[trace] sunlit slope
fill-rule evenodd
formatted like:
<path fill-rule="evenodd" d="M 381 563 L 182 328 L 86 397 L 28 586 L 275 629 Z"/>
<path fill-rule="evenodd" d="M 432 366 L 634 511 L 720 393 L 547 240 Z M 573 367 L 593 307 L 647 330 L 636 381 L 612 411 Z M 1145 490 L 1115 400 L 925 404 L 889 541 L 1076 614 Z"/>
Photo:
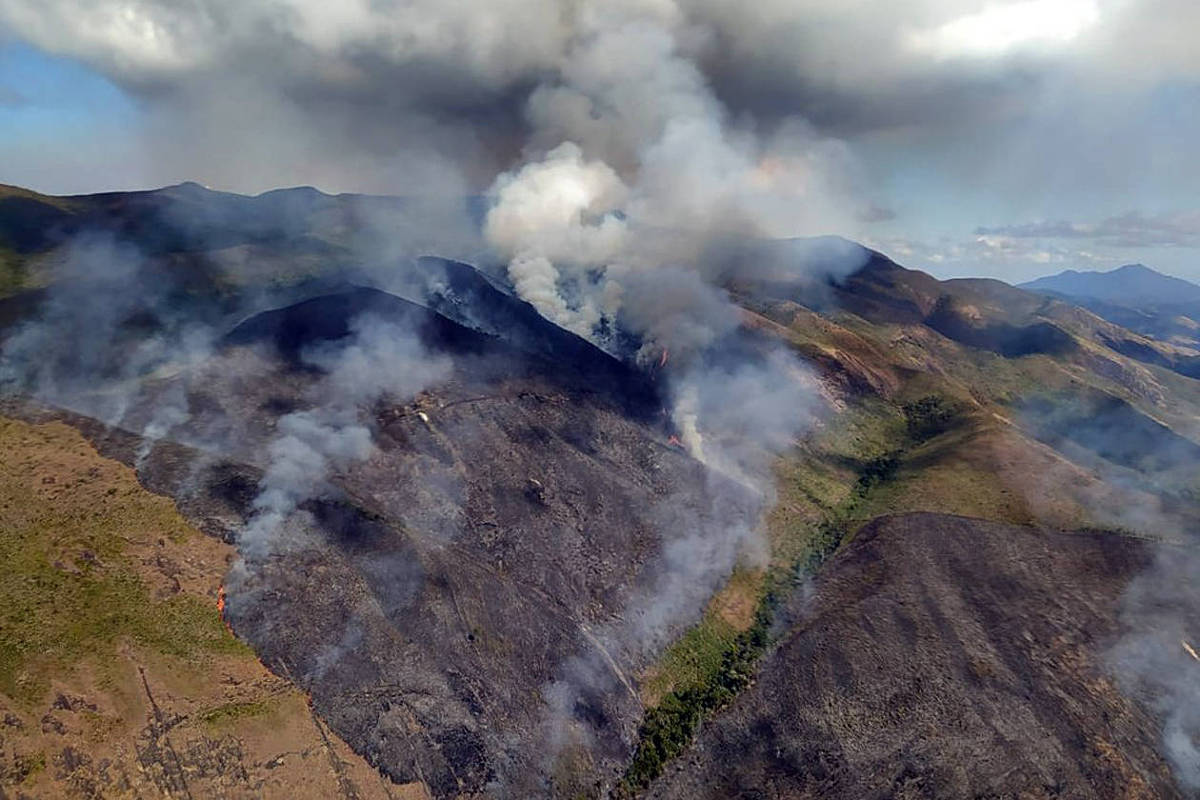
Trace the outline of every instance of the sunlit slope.
<path fill-rule="evenodd" d="M 421 789 L 388 784 L 312 715 L 305 697 L 285 679 L 271 674 L 226 629 L 217 610 L 218 587 L 233 549 L 195 531 L 178 515 L 171 501 L 140 488 L 131 469 L 98 455 L 79 433 L 60 423 L 33 425 L 0 417 L 0 660 L 0 706 L 4 722 L 0 788 L 19 797 L 147 796 L 189 797 L 422 797 Z"/>

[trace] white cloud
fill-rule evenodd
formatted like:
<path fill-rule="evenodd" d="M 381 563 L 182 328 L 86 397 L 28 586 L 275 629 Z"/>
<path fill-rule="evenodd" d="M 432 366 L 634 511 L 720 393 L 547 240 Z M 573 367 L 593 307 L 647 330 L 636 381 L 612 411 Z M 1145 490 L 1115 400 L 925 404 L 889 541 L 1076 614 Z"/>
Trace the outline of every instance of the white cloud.
<path fill-rule="evenodd" d="M 1025 0 L 1018 2 L 988 6 L 979 12 L 958 17 L 935 27 L 910 33 L 907 42 L 915 51 L 939 58 L 968 57 L 995 57 L 1019 48 L 1037 44 L 1063 45 L 1072 42 L 1099 20 L 1100 10 L 1095 0 Z"/>

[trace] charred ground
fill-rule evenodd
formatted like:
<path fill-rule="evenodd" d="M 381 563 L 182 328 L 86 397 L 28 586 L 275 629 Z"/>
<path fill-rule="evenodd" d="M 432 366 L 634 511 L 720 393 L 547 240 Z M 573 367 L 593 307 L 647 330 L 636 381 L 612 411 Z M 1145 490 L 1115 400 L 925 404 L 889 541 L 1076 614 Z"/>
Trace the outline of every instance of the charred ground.
<path fill-rule="evenodd" d="M 832 240 L 770 254 L 773 269 L 726 286 L 742 309 L 742 331 L 721 358 L 750 360 L 780 342 L 815 366 L 825 404 L 819 425 L 776 464 L 777 503 L 768 518 L 769 553 L 729 574 L 700 572 L 685 620 L 644 641 L 636 633 L 656 624 L 629 612 L 661 575 L 668 546 L 699 526 L 721 526 L 753 502 L 735 482 L 713 473 L 672 443 L 662 366 L 635 366 L 546 321 L 493 274 L 457 261 L 418 259 L 411 279 L 377 289 L 354 238 L 342 235 L 372 206 L 403 215 L 402 201 L 327 196 L 306 189 L 241 199 L 188 185 L 159 192 L 55 199 L 6 188 L 0 230 L 14 270 L 0 309 L 1 341 L 62 303 L 64 248 L 99 231 L 139 254 L 132 285 L 148 291 L 102 327 L 73 333 L 100 339 L 121 388 L 119 407 L 105 393 L 9 398 L 6 414 L 67 421 L 212 536 L 235 542 L 252 517 L 281 419 L 311 409 L 326 372 L 310 354 L 354 339 L 356 321 L 369 316 L 402 327 L 448 366 L 438 381 L 407 397 L 380 396 L 355 419 L 370 433 L 371 456 L 337 467 L 229 592 L 228 621 L 272 671 L 307 692 L 320 719 L 391 780 L 443 797 L 499 794 L 589 796 L 616 790 L 667 796 L 1069 796 L 1180 795 L 1163 757 L 1156 705 L 1116 688 L 1104 663 L 1105 646 L 1122 635 L 1121 597 L 1163 539 L 1182 543 L 1199 519 L 1193 463 L 1200 432 L 1200 385 L 1188 375 L 1189 349 L 1125 330 L 1078 307 L 990 281 L 939 281 L 860 248 L 851 275 L 803 259 L 840 259 L 856 246 Z M 188 368 L 149 357 L 133 375 L 121 371 L 130 342 L 185 334 L 181 309 L 218 333 Z M 547 706 L 547 687 L 566 680 L 590 686 L 559 711 L 574 738 L 563 739 Z M 662 733 L 666 750 L 648 751 L 646 724 L 682 707 Z M 44 355 L 68 371 L 83 363 L 80 349 Z M 613 352 L 631 354 L 638 342 L 617 339 Z M 718 697 L 702 706 L 671 706 L 694 697 Z"/>
<path fill-rule="evenodd" d="M 654 797 L 848 797 L 1060 797 L 1065 798 L 1180 797 L 1168 765 L 1158 751 L 1159 727 L 1143 707 L 1125 697 L 1108 675 L 1107 652 L 1117 638 L 1121 588 L 1152 561 L 1152 544 L 1108 534 L 1047 532 L 945 515 L 919 513 L 873 520 L 822 570 L 808 599 L 797 603 L 788 631 L 763 665 L 755 685 L 724 711 L 647 795 Z"/>

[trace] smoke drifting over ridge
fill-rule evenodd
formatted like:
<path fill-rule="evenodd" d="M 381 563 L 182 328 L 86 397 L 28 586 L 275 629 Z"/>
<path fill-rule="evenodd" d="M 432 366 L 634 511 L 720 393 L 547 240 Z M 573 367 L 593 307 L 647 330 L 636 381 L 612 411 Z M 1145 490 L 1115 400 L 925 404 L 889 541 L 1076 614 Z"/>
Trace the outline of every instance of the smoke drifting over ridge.
<path fill-rule="evenodd" d="M 851 159 L 839 144 L 821 139 L 800 119 L 788 120 L 763 136 L 749 124 L 738 125 L 710 88 L 698 64 L 686 56 L 676 7 L 617 4 L 579 7 L 574 34 L 554 77 L 531 92 L 526 113 L 533 129 L 524 164 L 499 176 L 488 194 L 493 202 L 485 222 L 485 237 L 508 262 L 509 275 L 517 289 L 545 315 L 592 339 L 599 324 L 618 315 L 624 293 L 622 275 L 667 264 L 696 266 L 709 244 L 722 238 L 783 237 L 845 215 Z M 572 286 L 572 297 L 563 296 L 561 283 Z"/>
<path fill-rule="evenodd" d="M 270 555 L 280 528 L 301 503 L 328 490 L 326 483 L 332 471 L 369 457 L 373 451 L 371 430 L 361 421 L 362 412 L 384 396 L 402 403 L 427 386 L 447 377 L 449 360 L 426 352 L 413 329 L 365 314 L 353 320 L 350 341 L 333 343 L 300 355 L 305 362 L 324 371 L 321 379 L 309 389 L 311 408 L 283 415 L 277 422 L 278 437 L 269 445 L 268 465 L 252 507 L 254 513 L 238 540 L 243 555 L 261 558 Z"/>
<path fill-rule="evenodd" d="M 589 61 L 613 73 L 656 61 L 663 42 L 698 74 L 735 126 L 767 136 L 800 115 L 815 127 L 817 141 L 845 149 L 844 141 L 863 160 L 838 182 L 856 196 L 819 228 L 907 255 L 912 265 L 961 276 L 980 271 L 1005 279 L 1044 272 L 1045 258 L 1067 265 L 1140 260 L 1190 274 L 1192 267 L 1181 250 L 1121 254 L 1104 243 L 1027 241 L 1000 248 L 970 231 L 1046 219 L 1101 219 L 1135 210 L 1146 216 L 1190 210 L 1197 176 L 1191 145 L 1197 130 L 1195 94 L 1200 65 L 1182 31 L 1196 25 L 1196 5 L 1185 0 L 958 0 L 764 2 L 746 6 L 721 0 L 628 0 L 615 4 L 530 0 L 449 6 L 431 2 L 345 2 L 333 10 L 314 0 L 208 0 L 184 4 L 162 0 L 97 0 L 83 8 L 68 0 L 8 0 L 0 4 L 0 34 L 60 59 L 80 60 L 97 83 L 128 98 L 129 118 L 114 132 L 103 121 L 48 148 L 36 121 L 0 150 L 7 181 L 57 193 L 168 184 L 191 178 L 224 189 L 253 193 L 281 185 L 311 184 L 328 191 L 394 193 L 481 192 L 523 158 L 587 136 L 603 143 L 587 152 L 624 172 L 634 158 L 625 134 L 603 119 L 611 109 L 578 99 L 591 65 L 579 66 L 583 39 L 596 38 Z M 600 14 L 650 22 L 623 47 L 594 37 Z M 680 71 L 655 77 L 654 85 L 672 93 L 692 79 Z M 84 151 L 104 158 L 81 169 Z M 799 224 L 788 235 L 812 232 Z"/>
<path fill-rule="evenodd" d="M 621 620 L 592 635 L 596 648 L 568 659 L 544 694 L 549 709 L 544 750 L 551 763 L 563 748 L 595 743 L 578 710 L 633 693 L 617 663 L 641 664 L 695 615 L 739 559 L 754 562 L 766 553 L 759 525 L 774 496 L 769 464 L 807 424 L 817 401 L 805 367 L 780 346 L 747 343 L 738 311 L 711 280 L 730 264 L 709 261 L 728 242 L 780 236 L 819 217 L 822 203 L 837 204 L 844 195 L 836 184 L 849 159 L 836 144 L 822 141 L 800 120 L 789 121 L 765 137 L 735 122 L 708 86 L 698 65 L 684 56 L 670 6 L 654 9 L 617 4 L 580 10 L 580 26 L 556 77 L 533 90 L 526 110 L 534 131 L 526 163 L 499 176 L 489 192 L 491 205 L 483 226 L 486 239 L 507 262 L 507 274 L 516 291 L 548 318 L 614 352 L 620 352 L 620 333 L 633 334 L 639 345 L 632 358 L 644 366 L 659 365 L 667 377 L 672 419 L 687 452 L 715 469 L 709 514 L 682 520 L 667 501 L 659 511 L 664 539 L 661 571 Z M 838 265 L 847 272 L 862 263 L 855 254 Z"/>
<path fill-rule="evenodd" d="M 580 8 L 577 29 L 557 74 L 531 92 L 526 112 L 533 130 L 524 163 L 500 175 L 491 188 L 483 235 L 507 264 L 507 275 L 518 294 L 546 317 L 612 352 L 621 353 L 621 335 L 631 333 L 639 345 L 632 357 L 645 368 L 657 364 L 666 376 L 672 420 L 688 453 L 715 469 L 709 513 L 682 520 L 667 500 L 659 512 L 664 539 L 661 571 L 619 621 L 589 635 L 597 647 L 568 659 L 544 694 L 549 709 L 544 750 L 551 763 L 563 748 L 595 743 L 578 709 L 616 702 L 631 689 L 618 664 L 641 664 L 691 620 L 739 560 L 761 560 L 766 548 L 758 528 L 774 497 L 769 465 L 807 424 L 817 402 L 806 368 L 780 346 L 748 341 L 737 310 L 714 280 L 730 263 L 709 261 L 725 244 L 781 236 L 809 224 L 843 200 L 850 159 L 838 144 L 820 140 L 802 120 L 792 120 L 761 136 L 749 125 L 738 125 L 710 89 L 698 65 L 684 55 L 674 7 L 612 4 Z M 853 256 L 837 266 L 848 272 L 862 262 Z"/>
<path fill-rule="evenodd" d="M 747 241 L 835 230 L 862 207 L 855 163 L 843 143 L 821 136 L 799 117 L 759 121 L 740 117 L 716 96 L 696 56 L 698 31 L 682 7 L 670 2 L 547 4 L 558 26 L 536 25 L 524 15 L 547 10 L 543 3 L 515 3 L 479 14 L 479 28 L 446 7 L 413 9 L 444 27 L 408 43 L 420 67 L 384 92 L 395 130 L 353 131 L 354 138 L 392 133 L 412 168 L 393 193 L 460 197 L 468 185 L 486 186 L 482 237 L 516 293 L 546 318 L 655 375 L 670 418 L 688 452 L 709 467 L 697 509 L 670 495 L 640 512 L 651 520 L 657 548 L 618 615 L 585 632 L 583 651 L 557 653 L 556 679 L 544 687 L 547 761 L 571 738 L 614 744 L 580 708 L 636 703 L 623 672 L 639 669 L 703 612 L 704 605 L 740 561 L 758 564 L 766 555 L 761 519 L 774 500 L 770 465 L 809 423 L 818 401 L 809 369 L 780 344 L 747 332 L 721 284 L 742 266 L 729 256 Z M 414 332 L 361 318 L 347 343 L 299 355 L 303 364 L 321 371 L 297 410 L 281 415 L 259 457 L 264 467 L 247 521 L 236 537 L 243 559 L 229 579 L 231 609 L 255 602 L 267 563 L 319 527 L 306 520 L 305 502 L 336 493 L 334 474 L 372 457 L 376 449 L 365 413 L 383 394 L 400 401 L 447 376 L 446 362 L 416 346 Z M 147 91 L 165 91 L 192 104 L 191 115 L 228 103 L 254 103 L 280 68 L 259 62 L 250 79 L 222 83 L 218 101 L 207 79 L 175 81 L 206 63 L 204 28 L 256 19 L 250 7 L 195 20 L 176 8 L 146 7 L 162 23 L 160 43 L 114 69 L 151 67 Z M 403 288 L 419 302 L 423 280 L 404 267 L 387 270 L 426 230 L 396 231 L 371 243 L 376 284 Z M 291 112 L 294 98 L 268 91 L 263 99 L 267 118 L 281 126 L 280 148 L 303 152 L 308 134 Z M 303 34 L 317 50 L 365 35 L 352 18 L 334 15 Z M 187 403 L 180 414 L 155 419 L 145 429 L 160 437 L 186 423 Z M 445 222 L 433 218 L 426 229 L 462 230 L 452 201 Z M 338 101 L 318 92 L 308 109 L 330 102 L 331 119 L 339 119 Z M 503 21 L 490 48 L 479 46 L 494 18 Z M 416 20 L 399 13 L 396 25 L 424 31 Z M 857 253 L 836 267 L 849 271 L 862 261 Z M 352 59 L 341 64 L 344 79 L 354 83 Z M 334 670 L 338 647 L 319 671 Z M 426 91 L 418 78 L 428 70 L 434 77 Z M 233 453 L 238 442 L 213 441 Z M 466 83 L 465 102 L 451 97 Z M 616 737 L 627 748 L 631 730 Z M 636 720 L 635 708 L 617 716 Z M 496 119 L 493 130 L 476 123 Z"/>
<path fill-rule="evenodd" d="M 222 308 L 191 302 L 183 286 L 156 273 L 159 265 L 150 262 L 135 244 L 96 231 L 73 238 L 54 255 L 51 286 L 35 315 L 0 343 L 0 388 L 28 392 L 44 402 L 93 417 L 109 425 L 123 425 L 141 433 L 149 445 L 188 417 L 186 402 L 177 385 L 163 386 L 164 381 L 211 356 Z M 132 407 L 137 396 L 146 389 L 145 380 L 155 398 L 152 414 L 139 413 Z"/>
<path fill-rule="evenodd" d="M 141 95 L 161 100 L 153 124 L 166 130 L 222 128 L 248 107 L 260 109 L 273 146 L 262 174 L 237 175 L 252 159 L 230 158 L 224 177 L 262 183 L 282 165 L 311 161 L 304 180 L 390 180 L 388 191 L 455 198 L 481 188 L 487 201 L 481 235 L 516 293 L 551 321 L 658 375 L 676 434 L 691 455 L 710 467 L 709 509 L 684 513 L 668 498 L 653 510 L 662 545 L 655 571 L 634 594 L 622 619 L 587 633 L 597 647 L 565 656 L 556 680 L 545 687 L 549 749 L 590 734 L 578 711 L 598 695 L 627 695 L 623 668 L 643 662 L 690 621 L 737 562 L 762 558 L 761 520 L 773 501 L 770 463 L 805 430 L 818 403 L 809 370 L 782 346 L 751 336 L 722 288 L 728 280 L 771 267 L 760 262 L 765 239 L 842 230 L 871 205 L 848 145 L 785 110 L 805 104 L 775 101 L 832 94 L 839 102 L 823 104 L 827 131 L 897 124 L 942 108 L 931 100 L 947 83 L 889 48 L 858 47 L 864 62 L 839 82 L 817 74 L 819 55 L 800 55 L 815 77 L 792 70 L 793 41 L 771 34 L 770 21 L 792 21 L 786 3 L 764 3 L 762 26 L 713 3 L 650 1 L 560 3 L 513 0 L 483 10 L 426 3 L 387 7 L 287 2 L 275 5 L 134 3 L 115 28 L 93 25 L 105 4 L 76 15 L 72 4 L 0 2 L 0 12 L 29 36 L 98 62 Z M 136 299 L 125 291 L 139 257 L 119 244 L 85 244 L 67 262 L 82 287 L 54 294 L 43 325 L 24 328 L 6 350 L 42 397 L 141 431 L 149 445 L 184 425 L 190 412 L 181 382 L 156 395 L 149 415 L 126 416 L 137 383 L 165 363 L 180 370 L 210 353 L 217 327 L 171 311 L 173 298 L 153 293 Z M 283 414 L 264 453 L 264 473 L 238 544 L 252 562 L 287 546 L 279 534 L 307 500 L 328 492 L 333 474 L 375 454 L 364 410 L 385 394 L 399 401 L 446 378 L 447 363 L 413 343 L 413 330 L 363 318 L 347 344 L 301 354 L 304 363 L 321 371 L 301 410 Z M 409 230 L 378 231 L 368 248 L 376 282 L 418 297 L 427 278 L 393 264 L 427 248 L 444 256 L 481 252 L 454 202 L 449 200 Z M 878 91 L 871 74 L 897 64 L 923 88 L 911 109 L 903 92 L 863 118 L 848 110 L 855 96 Z M 127 362 L 109 365 L 92 348 L 118 340 L 138 302 L 164 312 Z M 1187 782 L 1195 742 L 1175 734 L 1195 730 L 1194 718 L 1169 716 L 1168 740 Z M 952 95 L 980 114 L 973 92 L 988 76 L 967 75 Z M 846 273 L 861 264 L 861 253 L 849 249 L 825 268 Z M 1166 707 L 1193 699 L 1194 684 L 1166 687 Z M 938 3 L 921 3 L 913 25 L 936 28 Z M 323 158 L 344 135 L 349 154 L 326 169 Z M 221 71 L 225 57 L 249 70 L 235 81 Z M 1001 99 L 1020 89 L 1000 80 Z"/>
<path fill-rule="evenodd" d="M 797 120 L 760 137 L 750 124 L 738 124 L 711 93 L 696 65 L 681 55 L 671 21 L 642 8 L 588 9 L 594 17 L 579 37 L 572 66 L 531 93 L 527 112 L 539 125 L 523 146 L 527 160 L 498 176 L 488 194 L 482 233 L 516 293 L 557 324 L 655 375 L 671 421 L 690 454 L 710 467 L 702 487 L 703 507 L 684 507 L 679 496 L 667 496 L 637 514 L 648 518 L 655 548 L 620 610 L 583 637 L 599 645 L 554 654 L 556 679 L 544 687 L 548 760 L 554 760 L 560 731 L 611 746 L 613 736 L 579 714 L 580 705 L 629 703 L 630 692 L 613 678 L 640 668 L 696 618 L 738 561 L 760 563 L 765 553 L 761 519 L 773 501 L 771 461 L 805 429 L 818 402 L 810 373 L 784 346 L 743 330 L 741 313 L 719 284 L 740 266 L 729 258 L 735 244 L 796 231 L 837 203 L 838 145 L 822 142 Z M 376 455 L 373 427 L 366 414 L 382 395 L 402 403 L 414 393 L 447 378 L 446 362 L 416 345 L 414 331 L 360 318 L 346 343 L 299 354 L 299 362 L 320 374 L 299 400 L 301 409 L 281 414 L 254 457 L 263 469 L 246 520 L 236 537 L 243 559 L 227 581 L 233 614 L 257 603 L 270 561 L 321 532 L 305 510 L 307 501 L 338 495 L 337 475 Z M 407 267 L 419 231 L 397 230 L 370 242 L 370 276 L 377 282 L 420 300 L 431 278 Z M 158 438 L 187 428 L 190 410 L 182 384 L 175 384 L 181 412 L 153 418 L 144 430 Z M 228 429 L 206 439 L 213 452 L 244 454 L 248 447 Z M 228 309 L 204 328 L 206 347 L 218 342 L 236 311 Z M 334 648 L 317 672 L 334 674 L 342 648 Z M 48 342 L 57 334 L 54 323 L 29 328 Z M 136 364 L 126 377 L 133 388 L 147 371 Z M 861 263 L 857 252 L 839 266 L 848 271 Z M 457 219 L 430 228 L 458 231 Z M 110 419 L 124 425 L 130 418 L 122 411 Z M 89 268 L 109 271 L 97 256 Z M 633 54 L 623 50 L 628 37 L 637 45 Z M 270 293 L 247 304 L 272 301 Z M 621 732 L 626 748 L 633 731 Z"/>

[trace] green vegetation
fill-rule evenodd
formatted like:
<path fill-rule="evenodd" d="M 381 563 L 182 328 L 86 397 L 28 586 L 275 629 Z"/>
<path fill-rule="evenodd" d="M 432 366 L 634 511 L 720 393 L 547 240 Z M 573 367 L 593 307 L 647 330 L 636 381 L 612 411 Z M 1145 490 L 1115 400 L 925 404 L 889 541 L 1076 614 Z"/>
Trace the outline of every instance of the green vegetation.
<path fill-rule="evenodd" d="M 16 186 L 0 183 L 0 200 L 14 198 L 24 200 L 31 200 L 68 212 L 72 213 L 78 209 L 78 202 L 68 197 L 42 194 L 31 190 Z"/>
<path fill-rule="evenodd" d="M 760 570 L 750 570 L 739 567 L 709 604 L 701 621 L 689 629 L 663 653 L 655 667 L 641 682 L 641 694 L 646 705 L 656 705 L 667 693 L 691 687 L 705 686 L 719 669 L 727 651 L 735 645 L 738 636 L 754 623 L 755 613 L 762 591 L 765 573 Z"/>
<path fill-rule="evenodd" d="M 34 427 L 0 418 L 0 447 L 6 455 L 0 467 L 0 619 L 0 691 L 20 704 L 31 705 L 46 693 L 51 677 L 71 670 L 83 660 L 102 668 L 115 657 L 117 640 L 123 639 L 161 654 L 191 659 L 206 653 L 242 653 L 247 649 L 226 630 L 213 604 L 187 593 L 156 600 L 141 573 L 142 561 L 129 551 L 132 542 L 162 535 L 174 538 L 187 529 L 170 502 L 138 488 L 131 474 L 91 452 L 78 434 L 60 425 Z"/>
<path fill-rule="evenodd" d="M 940 395 L 927 395 L 915 401 L 906 403 L 902 407 L 905 417 L 908 436 L 913 443 L 922 443 L 949 430 L 961 417 L 961 410 Z"/>
<path fill-rule="evenodd" d="M 779 594 L 769 588 L 760 600 L 753 624 L 749 629 L 738 634 L 722 654 L 720 662 L 704 684 L 673 691 L 667 694 L 657 706 L 648 710 L 639 729 L 639 743 L 631 763 L 618 788 L 618 795 L 630 795 L 638 789 L 644 788 L 661 773 L 663 766 L 687 746 L 700 722 L 736 697 L 739 692 L 752 682 L 756 661 L 770 643 L 770 628 Z"/>
<path fill-rule="evenodd" d="M 719 617 L 707 614 L 703 620 L 692 627 L 663 653 L 656 670 L 644 683 L 642 689 L 643 696 L 656 700 L 660 699 L 672 690 L 704 684 L 719 667 L 725 653 L 734 643 L 739 633 L 733 626 Z"/>
<path fill-rule="evenodd" d="M 247 718 L 263 716 L 275 710 L 277 705 L 268 698 L 255 701 L 241 702 L 234 702 L 225 704 L 199 712 L 196 717 L 203 723 L 214 726 Z"/>
<path fill-rule="evenodd" d="M 0 299 L 9 296 L 24 288 L 27 276 L 23 259 L 19 254 L 10 249 L 0 245 Z"/>
<path fill-rule="evenodd" d="M 965 417 L 960 404 L 931 393 L 898 407 L 871 401 L 839 418 L 805 454 L 794 456 L 781 466 L 781 507 L 791 507 L 792 513 L 772 515 L 773 568 L 762 575 L 752 624 L 741 632 L 710 612 L 665 652 L 654 680 L 670 675 L 672 688 L 647 712 L 639 729 L 638 747 L 618 789 L 618 795 L 630 796 L 649 785 L 661 773 L 665 765 L 688 746 L 701 722 L 730 702 L 752 682 L 758 660 L 771 644 L 771 630 L 777 605 L 793 586 L 815 574 L 852 534 L 872 494 L 894 481 L 909 450 L 961 426 Z"/>
<path fill-rule="evenodd" d="M 189 658 L 203 652 L 241 652 L 245 647 L 228 634 L 213 607 L 194 597 L 173 597 L 156 603 L 141 580 L 122 567 L 100 570 L 86 564 L 74 571 L 55 564 L 37 540 L 37 532 L 7 530 L 0 547 L 0 563 L 5 564 L 0 580 L 0 603 L 4 608 L 0 633 L 0 691 L 18 701 L 34 702 L 46 692 L 50 675 L 86 657 L 110 654 L 118 637 L 126 637 L 139 644 L 165 654 Z"/>

